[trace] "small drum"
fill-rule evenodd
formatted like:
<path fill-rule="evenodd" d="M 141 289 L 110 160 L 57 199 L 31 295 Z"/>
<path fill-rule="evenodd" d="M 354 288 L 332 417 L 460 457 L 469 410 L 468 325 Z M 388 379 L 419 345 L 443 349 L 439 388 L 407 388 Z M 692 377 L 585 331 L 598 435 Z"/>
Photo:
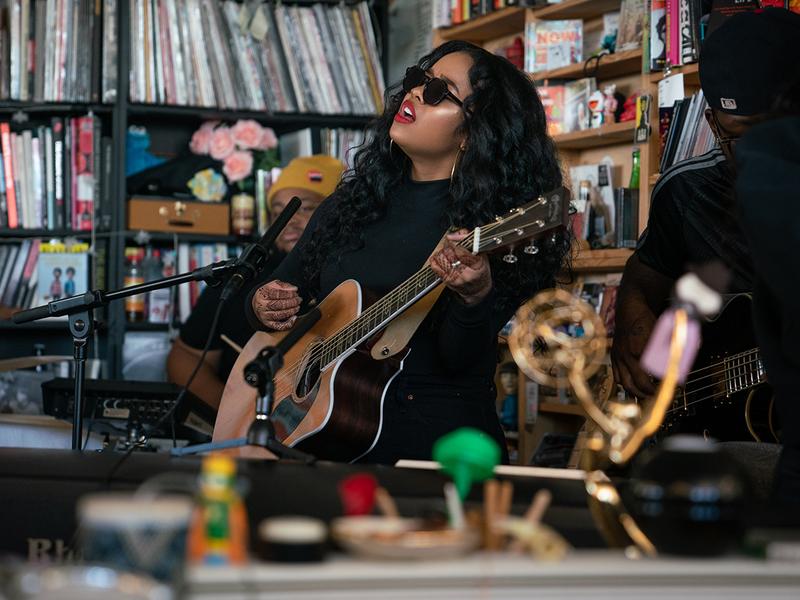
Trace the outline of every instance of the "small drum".
<path fill-rule="evenodd" d="M 192 498 L 176 495 L 154 497 L 126 494 L 98 494 L 83 497 L 78 504 L 79 536 L 79 545 L 84 561 L 88 563 L 101 563 L 121 570 L 145 573 L 159 580 L 173 582 L 180 578 L 186 557 L 187 534 L 193 507 Z"/>

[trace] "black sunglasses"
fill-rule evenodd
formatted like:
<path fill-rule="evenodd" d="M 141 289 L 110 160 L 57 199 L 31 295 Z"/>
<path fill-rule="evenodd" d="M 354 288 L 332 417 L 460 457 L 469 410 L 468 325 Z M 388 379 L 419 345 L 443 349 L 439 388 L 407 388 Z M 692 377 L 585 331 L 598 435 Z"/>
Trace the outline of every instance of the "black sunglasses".
<path fill-rule="evenodd" d="M 404 92 L 408 93 L 415 88 L 424 85 L 423 92 L 423 99 L 426 104 L 433 105 L 437 105 L 446 98 L 450 99 L 460 107 L 463 107 L 463 102 L 449 91 L 447 84 L 443 79 L 435 77 L 428 76 L 424 70 L 418 66 L 408 67 L 402 83 Z"/>

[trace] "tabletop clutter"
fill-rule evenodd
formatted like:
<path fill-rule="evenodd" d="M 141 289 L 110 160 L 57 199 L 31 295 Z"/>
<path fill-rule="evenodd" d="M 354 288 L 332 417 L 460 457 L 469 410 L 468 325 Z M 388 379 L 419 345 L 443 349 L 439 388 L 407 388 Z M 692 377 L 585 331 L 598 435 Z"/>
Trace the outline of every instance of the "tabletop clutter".
<path fill-rule="evenodd" d="M 536 559 L 559 560 L 565 556 L 569 546 L 559 534 L 541 522 L 551 500 L 549 491 L 538 490 L 523 517 L 511 516 L 513 483 L 492 478 L 495 466 L 500 462 L 500 450 L 495 441 L 479 431 L 463 428 L 443 437 L 434 445 L 433 458 L 451 479 L 444 484 L 442 492 L 444 511 L 431 511 L 421 516 L 402 515 L 390 494 L 371 473 L 356 473 L 337 482 L 343 515 L 328 523 L 302 514 L 270 517 L 259 523 L 249 523 L 241 491 L 246 486 L 237 478 L 236 463 L 228 456 L 212 455 L 204 458 L 194 497 L 175 494 L 95 494 L 83 497 L 78 507 L 78 545 L 83 560 L 135 572 L 144 572 L 161 581 L 175 581 L 186 565 L 243 565 L 251 561 L 302 562 L 320 561 L 335 548 L 362 557 L 376 559 L 414 559 L 449 558 L 480 550 L 528 553 Z M 481 507 L 466 507 L 464 502 L 474 485 L 483 484 L 483 501 Z M 249 539 L 257 539 L 255 547 L 249 547 Z M 257 528 L 251 538 L 249 527 Z"/>

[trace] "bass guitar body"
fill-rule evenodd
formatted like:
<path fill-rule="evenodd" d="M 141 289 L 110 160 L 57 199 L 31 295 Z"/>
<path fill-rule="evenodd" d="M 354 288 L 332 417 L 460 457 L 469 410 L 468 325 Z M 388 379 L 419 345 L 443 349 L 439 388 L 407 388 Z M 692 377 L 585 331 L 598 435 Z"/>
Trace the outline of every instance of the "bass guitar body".
<path fill-rule="evenodd" d="M 322 345 L 355 319 L 362 311 L 363 296 L 360 285 L 351 279 L 339 285 L 318 305 L 322 317 L 284 356 L 284 365 L 275 377 L 275 394 L 271 417 L 278 441 L 321 458 L 343 462 L 352 462 L 367 454 L 377 441 L 382 427 L 382 410 L 387 388 L 401 370 L 407 350 L 384 360 L 374 360 L 363 343 L 326 365 Z M 284 335 L 258 331 L 246 345 L 236 362 L 226 385 L 214 430 L 214 441 L 244 437 L 255 416 L 256 390 L 247 384 L 243 377 L 244 368 L 264 347 L 275 345 Z M 266 451 L 246 452 L 242 454 L 264 456 Z"/>
<path fill-rule="evenodd" d="M 703 342 L 692 369 L 685 384 L 677 390 L 673 403 L 665 416 L 661 435 L 688 433 L 700 434 L 722 441 L 754 441 L 772 442 L 777 441 L 771 414 L 772 402 L 772 390 L 765 384 L 766 376 L 752 325 L 752 299 L 747 293 L 730 296 L 718 318 L 703 324 Z"/>

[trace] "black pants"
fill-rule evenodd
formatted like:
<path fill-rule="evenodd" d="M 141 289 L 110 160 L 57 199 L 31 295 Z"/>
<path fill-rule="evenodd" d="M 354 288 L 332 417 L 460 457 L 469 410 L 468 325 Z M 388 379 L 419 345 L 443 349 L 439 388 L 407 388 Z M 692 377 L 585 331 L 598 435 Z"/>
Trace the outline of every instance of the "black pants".
<path fill-rule="evenodd" d="M 492 437 L 501 447 L 501 462 L 508 463 L 508 456 L 504 437 L 495 408 L 495 386 L 487 382 L 470 388 L 466 388 L 448 383 L 424 382 L 411 382 L 403 380 L 397 385 L 389 386 L 383 408 L 383 424 L 381 434 L 375 447 L 361 462 L 391 464 L 402 458 L 424 460 L 432 460 L 432 449 L 435 442 L 444 435 L 462 427 L 469 427 L 477 429 Z"/>

